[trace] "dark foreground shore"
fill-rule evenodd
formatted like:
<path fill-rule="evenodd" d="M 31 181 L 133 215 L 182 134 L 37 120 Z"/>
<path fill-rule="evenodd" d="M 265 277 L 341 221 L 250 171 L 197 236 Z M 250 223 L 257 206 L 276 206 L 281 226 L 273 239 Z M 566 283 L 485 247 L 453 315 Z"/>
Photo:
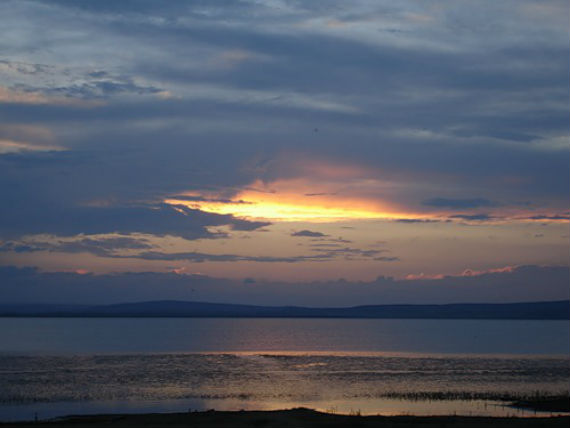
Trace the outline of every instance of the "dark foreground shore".
<path fill-rule="evenodd" d="M 177 427 L 210 428 L 220 428 L 224 427 L 239 428 L 245 427 L 290 428 L 378 427 L 387 428 L 417 428 L 421 427 L 432 428 L 473 428 L 477 427 L 492 428 L 514 428 L 569 427 L 570 417 L 510 418 L 449 416 L 418 417 L 414 416 L 353 416 L 322 413 L 308 409 L 293 409 L 274 411 L 240 411 L 236 412 L 218 411 L 160 414 L 108 415 L 84 416 L 73 416 L 47 421 L 11 423 L 0 423 L 1 428 L 54 427 L 83 428 L 114 427 L 177 428 Z"/>

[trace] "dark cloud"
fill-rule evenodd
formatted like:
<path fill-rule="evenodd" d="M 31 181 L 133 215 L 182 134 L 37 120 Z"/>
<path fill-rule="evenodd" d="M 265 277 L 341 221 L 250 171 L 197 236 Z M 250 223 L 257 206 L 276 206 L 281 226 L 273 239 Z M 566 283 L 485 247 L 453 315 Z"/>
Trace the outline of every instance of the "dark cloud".
<path fill-rule="evenodd" d="M 62 241 L 60 240 L 52 242 L 43 241 L 35 241 L 24 243 L 25 244 L 9 241 L 0 246 L 0 251 L 11 251 L 19 253 L 45 251 L 51 252 L 74 253 L 88 253 L 103 257 L 113 257 L 115 250 L 136 250 L 149 249 L 153 247 L 147 239 L 122 236 L 121 237 L 99 238 L 83 238 L 70 241 Z"/>
<path fill-rule="evenodd" d="M 475 214 L 471 215 L 463 214 L 457 214 L 455 215 L 451 215 L 450 218 L 454 219 L 458 219 L 470 221 L 482 221 L 480 222 L 488 221 L 496 219 L 497 218 L 488 214 Z"/>
<path fill-rule="evenodd" d="M 255 222 L 238 219 L 230 215 L 223 215 L 213 214 L 187 208 L 183 206 L 174 206 L 163 204 L 132 206 L 91 207 L 79 206 L 61 206 L 55 205 L 45 207 L 41 212 L 33 210 L 25 211 L 17 210 L 12 207 L 0 211 L 0 236 L 13 239 L 26 235 L 37 234 L 48 234 L 60 236 L 72 236 L 82 234 L 89 235 L 111 233 L 129 234 L 134 233 L 152 234 L 159 236 L 178 236 L 187 239 L 212 238 L 221 237 L 219 233 L 207 229 L 212 226 L 228 226 L 235 230 L 249 231 L 257 229 L 270 224 L 266 222 Z"/>
<path fill-rule="evenodd" d="M 325 234 L 320 232 L 308 230 L 302 230 L 300 231 L 294 232 L 289 236 L 300 237 L 324 237 L 329 236 Z"/>
<path fill-rule="evenodd" d="M 132 259 L 162 261 L 185 261 L 194 263 L 213 262 L 244 262 L 277 263 L 326 262 L 340 259 L 353 260 L 399 261 L 399 257 L 381 257 L 380 254 L 390 250 L 384 249 L 377 250 L 371 249 L 363 249 L 343 246 L 339 243 L 323 243 L 310 245 L 311 254 L 303 254 L 291 256 L 275 256 L 267 255 L 257 256 L 238 254 L 216 254 L 192 251 L 176 252 L 165 252 L 146 238 L 126 236 L 110 237 L 99 237 L 95 236 L 66 239 L 27 239 L 20 241 L 7 241 L 0 245 L 0 252 L 27 253 L 41 252 L 78 253 L 88 253 L 96 256 L 117 259 Z"/>
<path fill-rule="evenodd" d="M 440 208 L 464 209 L 484 207 L 494 207 L 498 204 L 485 198 L 459 199 L 436 198 L 423 200 L 422 204 L 428 206 Z"/>
<path fill-rule="evenodd" d="M 324 192 L 320 192 L 322 193 L 305 193 L 304 196 L 310 196 L 308 197 L 317 196 L 322 196 L 335 195 L 339 194 L 335 192 L 330 193 Z"/>
<path fill-rule="evenodd" d="M 527 217 L 527 219 L 532 220 L 570 220 L 570 215 L 566 214 L 562 215 L 539 215 L 531 216 Z"/>
<path fill-rule="evenodd" d="M 330 243 L 324 242 L 326 243 L 322 243 L 312 244 L 309 246 L 312 248 L 341 248 L 343 244 L 339 243 Z M 298 244 L 301 245 L 303 244 Z"/>
<path fill-rule="evenodd" d="M 179 183 L 204 182 L 204 178 L 195 180 L 202 175 L 203 168 L 192 168 L 191 163 L 175 159 L 176 155 L 169 152 L 144 153 L 144 149 L 131 152 L 114 151 L 74 152 L 32 152 L 9 154 L 0 157 L 0 185 L 3 189 L 3 206 L 0 212 L 0 236 L 11 239 L 33 234 L 49 234 L 63 236 L 71 236 L 79 234 L 130 233 L 145 233 L 161 236 L 168 235 L 179 236 L 187 239 L 212 238 L 220 235 L 209 231 L 207 227 L 227 225 L 236 230 L 256 230 L 270 223 L 238 219 L 232 216 L 208 213 L 186 207 L 163 204 L 160 200 L 168 196 L 169 190 L 181 190 L 187 185 Z M 190 165 L 190 170 L 176 168 L 176 163 Z"/>
<path fill-rule="evenodd" d="M 349 244 L 353 242 L 353 241 L 345 239 L 342 237 L 336 237 L 338 238 L 331 237 L 328 235 L 323 236 L 325 237 L 311 239 L 312 242 L 324 242 L 340 244 Z"/>
<path fill-rule="evenodd" d="M 223 203 L 228 204 L 226 203 L 239 204 L 251 204 L 251 202 L 240 200 L 236 200 L 225 198 L 211 198 L 200 196 L 178 195 L 172 195 L 172 199 L 181 201 L 200 202 L 210 202 Z"/>
<path fill-rule="evenodd" d="M 377 255 L 388 250 L 373 250 L 348 247 L 323 247 L 322 245 L 318 247 L 312 246 L 312 251 L 318 254 L 288 256 L 284 257 L 280 256 L 255 256 L 235 254 L 216 254 L 197 252 L 177 252 L 171 253 L 160 251 L 144 251 L 136 254 L 120 255 L 106 252 L 106 257 L 121 258 L 133 258 L 145 260 L 158 260 L 165 261 L 167 260 L 188 261 L 196 263 L 209 262 L 241 262 L 280 263 L 319 262 L 331 261 L 340 258 L 347 260 L 362 260 L 375 258 L 375 260 L 390 261 L 395 261 L 399 258 L 393 257 L 377 258 Z M 78 243 L 77 248 L 86 248 Z"/>
<path fill-rule="evenodd" d="M 234 254 L 212 254 L 196 252 L 186 252 L 168 253 L 156 251 L 147 251 L 131 256 L 114 256 L 120 258 L 135 258 L 145 260 L 159 260 L 163 261 L 167 260 L 188 261 L 196 263 L 208 262 L 240 262 L 245 261 L 249 262 L 272 263 L 292 263 L 330 260 L 331 256 L 327 254 L 322 254 L 307 256 L 300 255 L 300 256 L 283 257 L 275 256 L 249 256 Z"/>
<path fill-rule="evenodd" d="M 561 178 L 568 170 L 562 162 L 551 163 L 555 155 L 526 149 L 525 144 L 547 142 L 551 134 L 566 135 L 566 110 L 556 103 L 567 99 L 566 64 L 561 60 L 566 50 L 565 37 L 558 38 L 550 25 L 551 36 L 533 44 L 515 43 L 502 32 L 503 25 L 493 27 L 494 50 L 473 48 L 488 36 L 475 33 L 456 40 L 464 49 L 447 50 L 436 46 L 448 44 L 448 35 L 466 28 L 476 28 L 480 16 L 466 12 L 458 26 L 456 17 L 434 17 L 439 24 L 402 31 L 403 37 L 415 36 L 406 44 L 384 42 L 377 46 L 332 33 L 289 31 L 273 33 L 249 19 L 242 9 L 253 10 L 284 28 L 303 19 L 326 17 L 343 22 L 358 23 L 365 19 L 334 5 L 318 8 L 298 3 L 283 11 L 250 4 L 228 5 L 220 9 L 200 3 L 176 2 L 160 8 L 145 3 L 135 8 L 129 3 L 118 6 L 47 2 L 62 6 L 57 12 L 66 13 L 67 8 L 79 8 L 86 13 L 79 16 L 129 46 L 133 39 L 151 51 L 168 45 L 176 61 L 133 59 L 129 72 L 146 80 L 164 82 L 173 86 L 186 84 L 219 85 L 228 90 L 264 90 L 272 92 L 262 100 L 287 100 L 292 92 L 313 94 L 319 99 L 327 95 L 331 101 L 346 100 L 357 107 L 358 114 L 341 114 L 331 111 L 308 113 L 301 105 L 277 108 L 275 103 L 258 102 L 246 93 L 238 98 L 243 102 L 201 99 L 183 100 L 172 99 L 163 103 L 149 100 L 131 105 L 110 105 L 100 109 L 81 112 L 77 120 L 104 120 L 108 123 L 120 120 L 154 118 L 158 120 L 215 114 L 222 123 L 236 117 L 251 124 L 266 120 L 289 123 L 292 119 L 318 121 L 320 130 L 343 128 L 349 129 L 331 141 L 331 137 L 287 138 L 286 144 L 319 153 L 366 162 L 384 169 L 394 165 L 412 171 L 420 169 L 449 172 L 471 178 L 496 177 L 518 173 L 532 177 L 538 188 L 556 190 L 547 183 L 557 184 L 557 194 L 568 189 Z M 180 55 L 206 46 L 212 57 L 237 48 L 252 54 L 230 67 L 196 67 Z M 396 7 L 378 4 L 368 16 L 381 20 L 386 14 L 408 26 L 409 4 Z M 499 9 L 497 15 L 505 14 L 520 36 L 525 36 L 529 24 L 538 25 L 518 14 Z M 401 131 L 426 130 L 435 136 L 403 137 Z M 522 144 L 514 147 L 505 147 L 488 140 L 497 138 Z M 44 109 L 25 115 L 43 118 L 51 115 Z M 417 38 L 417 31 L 424 32 L 423 39 L 433 41 L 426 47 Z M 90 71 L 92 78 L 103 79 L 104 70 Z M 110 14 L 114 19 L 91 18 L 91 14 Z M 556 176 L 551 179 L 544 174 L 546 164 Z M 254 55 L 266 55 L 261 67 Z M 520 12 L 527 4 L 511 5 Z M 228 26 L 227 21 L 251 25 Z M 189 22 L 185 25 L 178 18 L 184 15 Z M 68 111 L 59 111 L 59 115 L 69 118 Z M 416 119 L 410 130 L 410 115 Z M 298 73 L 299 67 L 306 71 L 301 77 Z M 369 130 L 378 137 L 369 138 Z M 243 134 L 242 145 L 249 139 Z M 513 71 L 512 63 L 521 65 Z"/>
<path fill-rule="evenodd" d="M 220 279 L 198 275 L 182 275 L 174 273 L 154 273 L 150 272 L 101 275 L 54 272 L 42 272 L 33 268 L 20 268 L 5 266 L 0 268 L 0 300 L 4 303 L 109 303 L 171 299 L 251 304 L 322 306 L 346 306 L 370 304 L 502 302 L 565 300 L 569 298 L 568 285 L 570 278 L 568 266 L 549 267 L 545 266 L 521 266 L 509 272 L 495 272 L 471 276 L 450 276 L 439 279 L 396 280 L 392 278 L 380 276 L 375 280 L 367 282 L 333 281 L 302 283 L 269 282 L 257 279 L 254 287 L 240 280 Z"/>
<path fill-rule="evenodd" d="M 395 257 L 384 256 L 380 257 L 376 257 L 372 259 L 376 261 L 392 262 L 396 261 L 400 261 L 400 259 L 399 257 Z"/>
<path fill-rule="evenodd" d="M 437 223 L 441 221 L 442 220 L 433 219 L 429 219 L 411 218 L 404 218 L 400 219 L 396 219 L 395 221 L 399 223 Z"/>
<path fill-rule="evenodd" d="M 116 81 L 110 80 L 95 80 L 88 83 L 65 86 L 45 88 L 41 88 L 25 85 L 16 85 L 11 89 L 29 93 L 35 93 L 40 91 L 47 95 L 61 96 L 73 98 L 86 99 L 106 98 L 112 95 L 121 94 L 157 94 L 163 90 L 152 86 L 142 86 L 135 83 L 128 77 L 123 80 Z M 100 73 L 93 72 L 88 74 L 91 77 Z"/>
<path fill-rule="evenodd" d="M 337 256 L 341 256 L 346 259 L 361 258 L 371 258 L 388 250 L 371 250 L 363 249 L 348 247 L 343 247 L 339 248 L 335 248 L 326 250 L 321 254 L 331 258 Z M 317 248 L 312 251 L 324 251 L 321 249 Z"/>

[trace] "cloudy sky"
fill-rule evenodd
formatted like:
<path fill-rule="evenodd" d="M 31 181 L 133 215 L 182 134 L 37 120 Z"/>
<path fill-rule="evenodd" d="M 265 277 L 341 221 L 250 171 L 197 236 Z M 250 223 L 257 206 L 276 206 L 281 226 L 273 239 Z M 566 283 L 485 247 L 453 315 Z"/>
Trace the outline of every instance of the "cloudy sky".
<path fill-rule="evenodd" d="M 567 1 L 296 1 L 170 1 L 4 0 L 0 4 L 0 293 L 2 301 L 103 300 L 137 277 L 142 285 L 115 299 L 132 300 L 161 297 L 273 303 L 369 303 L 369 299 L 401 301 L 514 301 L 567 298 L 569 235 L 569 5 Z M 470 284 L 458 292 L 450 284 Z"/>

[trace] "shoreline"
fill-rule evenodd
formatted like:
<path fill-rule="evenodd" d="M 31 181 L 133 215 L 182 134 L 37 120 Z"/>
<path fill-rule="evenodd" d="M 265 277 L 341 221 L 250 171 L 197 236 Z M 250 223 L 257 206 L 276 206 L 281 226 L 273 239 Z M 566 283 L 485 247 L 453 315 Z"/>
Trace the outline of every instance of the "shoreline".
<path fill-rule="evenodd" d="M 297 408 L 288 410 L 258 411 L 217 411 L 213 410 L 200 412 L 171 413 L 121 414 L 110 414 L 75 416 L 69 416 L 47 420 L 0 423 L 1 428 L 22 428 L 42 426 L 48 427 L 95 428 L 100 426 L 111 427 L 170 427 L 174 428 L 191 426 L 207 428 L 230 427 L 292 427 L 306 428 L 335 427 L 380 427 L 409 428 L 426 426 L 433 427 L 444 426 L 448 428 L 462 427 L 509 428 L 567 427 L 570 422 L 570 416 L 506 417 L 458 416 L 411 416 L 407 415 L 395 416 L 362 416 L 358 413 L 349 415 L 325 413 L 305 408 Z"/>
<path fill-rule="evenodd" d="M 553 396 L 551 397 L 539 397 L 531 399 L 521 399 L 514 401 L 510 404 L 510 407 L 522 409 L 532 410 L 536 412 L 570 412 L 570 400 L 568 396 Z"/>
<path fill-rule="evenodd" d="M 555 395 L 536 395 L 523 397 L 505 396 L 482 399 L 478 397 L 453 398 L 437 395 L 428 397 L 422 393 L 417 396 L 407 398 L 408 405 L 404 407 L 387 402 L 381 406 L 384 411 L 376 412 L 369 408 L 352 407 L 349 403 L 337 404 L 331 407 L 316 407 L 312 404 L 298 403 L 296 407 L 288 407 L 287 404 L 270 408 L 251 406 L 209 407 L 211 406 L 188 407 L 189 401 L 183 400 L 184 404 L 172 405 L 164 407 L 154 405 L 133 407 L 130 401 L 116 402 L 106 406 L 95 406 L 91 409 L 74 406 L 72 402 L 60 407 L 59 412 L 47 411 L 39 407 L 29 408 L 25 413 L 27 417 L 9 416 L 10 410 L 2 418 L 0 414 L 0 427 L 25 426 L 40 423 L 49 426 L 57 426 L 62 423 L 69 427 L 80 426 L 87 421 L 96 422 L 109 417 L 113 420 L 131 419 L 148 415 L 160 415 L 167 420 L 160 422 L 168 425 L 169 415 L 206 414 L 242 414 L 246 413 L 257 414 L 264 412 L 272 414 L 305 410 L 325 415 L 394 418 L 405 416 L 418 419 L 429 418 L 443 418 L 452 417 L 456 418 L 503 419 L 549 419 L 557 417 L 570 418 L 570 399 L 567 394 Z M 439 406 L 440 402 L 455 402 L 474 403 L 474 406 Z M 502 408 L 507 411 L 487 411 L 487 406 Z M 423 402 L 428 404 L 417 408 L 415 402 Z M 398 396 L 397 401 L 403 398 Z M 485 410 L 481 411 L 483 404 Z"/>

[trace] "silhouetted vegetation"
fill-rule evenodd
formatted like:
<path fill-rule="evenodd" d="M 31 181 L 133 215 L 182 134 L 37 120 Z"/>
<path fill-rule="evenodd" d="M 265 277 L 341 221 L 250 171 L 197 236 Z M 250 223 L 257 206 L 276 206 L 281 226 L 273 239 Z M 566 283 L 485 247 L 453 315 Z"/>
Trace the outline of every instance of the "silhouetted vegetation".
<path fill-rule="evenodd" d="M 162 414 L 122 415 L 74 416 L 50 421 L 0 424 L 2 428 L 55 427 L 84 428 L 109 427 L 121 427 L 172 428 L 176 427 L 211 428 L 225 427 L 240 428 L 260 427 L 273 428 L 295 427 L 304 428 L 377 427 L 386 428 L 443 427 L 450 428 L 524 428 L 567 427 L 570 421 L 570 417 L 518 418 L 511 417 L 505 418 L 450 416 L 430 416 L 426 417 L 408 416 L 362 416 L 357 413 L 353 415 L 345 415 L 322 413 L 308 409 L 299 408 L 290 410 L 272 411 L 254 411 L 220 412 L 216 411 Z"/>

